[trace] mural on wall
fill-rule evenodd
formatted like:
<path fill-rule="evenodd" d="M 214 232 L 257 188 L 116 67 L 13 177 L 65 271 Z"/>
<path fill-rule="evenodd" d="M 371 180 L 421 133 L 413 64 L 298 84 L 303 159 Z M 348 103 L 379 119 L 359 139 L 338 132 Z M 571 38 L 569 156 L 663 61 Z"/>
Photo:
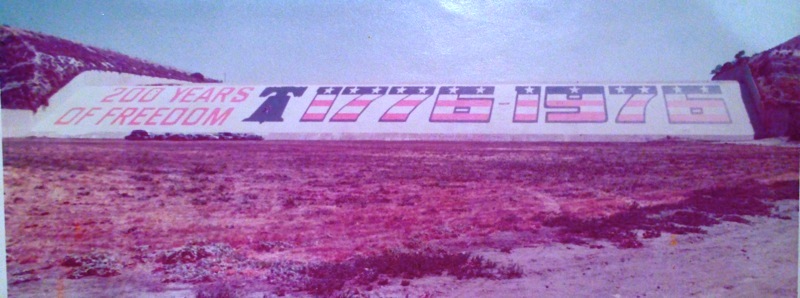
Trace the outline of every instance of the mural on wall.
<path fill-rule="evenodd" d="M 667 111 L 670 123 L 732 123 L 727 106 L 720 87 L 719 86 L 695 85 L 667 85 L 662 87 L 667 106 Z"/>
<path fill-rule="evenodd" d="M 661 85 L 655 84 L 499 85 L 438 85 L 243 86 L 205 85 L 113 87 L 84 87 L 58 107 L 52 108 L 34 130 L 46 133 L 87 134 L 95 132 L 124 133 L 136 129 L 159 131 L 176 131 L 176 127 L 193 132 L 237 131 L 255 133 L 390 133 L 423 134 L 488 134 L 669 135 L 753 135 L 736 82 L 704 82 L 698 83 Z M 694 124 L 691 130 L 685 124 Z"/>
<path fill-rule="evenodd" d="M 559 86 L 545 87 L 545 102 L 544 106 L 554 111 L 546 113 L 546 122 L 580 123 L 587 122 L 603 123 L 607 121 L 606 104 L 603 86 L 573 86 L 569 87 Z"/>
<path fill-rule="evenodd" d="M 410 114 L 424 101 L 433 95 L 436 86 L 400 86 L 400 87 L 391 87 L 388 98 L 395 103 L 381 116 L 379 121 L 384 122 L 406 122 Z"/>
<path fill-rule="evenodd" d="M 646 109 L 651 100 L 657 96 L 657 89 L 654 85 L 631 86 L 609 86 L 609 94 L 622 95 L 627 97 L 624 104 L 620 109 L 615 120 L 618 123 L 646 123 Z"/>

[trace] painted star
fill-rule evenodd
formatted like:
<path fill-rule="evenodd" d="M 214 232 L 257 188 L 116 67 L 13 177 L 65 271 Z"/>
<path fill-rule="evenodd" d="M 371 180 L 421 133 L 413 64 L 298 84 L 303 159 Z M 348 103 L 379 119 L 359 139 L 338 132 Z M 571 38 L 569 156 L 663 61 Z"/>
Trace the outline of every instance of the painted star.
<path fill-rule="evenodd" d="M 617 86 L 619 87 L 615 88 L 618 94 L 619 93 L 621 94 L 625 92 L 625 88 L 621 86 Z"/>
<path fill-rule="evenodd" d="M 350 89 L 350 93 L 352 94 L 357 92 L 359 88 L 355 87 L 353 87 Z"/>
<path fill-rule="evenodd" d="M 703 86 L 700 88 L 702 93 L 707 93 L 709 92 L 709 88 L 707 86 Z"/>
<path fill-rule="evenodd" d="M 380 93 L 381 89 L 380 87 L 376 87 L 372 89 L 372 93 L 375 94 L 376 94 Z"/>
<path fill-rule="evenodd" d="M 477 93 L 482 94 L 484 93 L 485 89 L 485 88 L 481 86 L 482 87 L 478 87 L 476 90 Z"/>
<path fill-rule="evenodd" d="M 450 87 L 449 90 L 450 94 L 456 94 L 456 93 L 459 88 L 457 87 Z"/>
<path fill-rule="evenodd" d="M 578 93 L 579 88 L 575 86 L 574 86 L 570 88 L 569 88 L 571 93 Z"/>
<path fill-rule="evenodd" d="M 334 89 L 330 87 L 329 87 L 325 89 L 325 94 L 331 94 Z"/>
<path fill-rule="evenodd" d="M 533 88 L 529 86 L 530 87 L 528 87 L 523 90 L 527 91 L 525 92 L 529 94 L 533 93 L 534 88 Z"/>
<path fill-rule="evenodd" d="M 644 94 L 648 94 L 649 92 L 649 87 L 643 86 L 640 89 L 639 87 L 640 92 Z"/>
<path fill-rule="evenodd" d="M 419 92 L 420 94 L 424 94 L 427 93 L 428 88 L 426 87 L 421 87 L 423 88 L 419 88 Z"/>
<path fill-rule="evenodd" d="M 399 87 L 401 88 L 397 88 L 396 91 L 399 94 L 403 94 L 405 92 L 406 88 L 404 87 Z"/>
<path fill-rule="evenodd" d="M 674 87 L 673 88 L 674 92 L 676 93 L 680 93 L 682 92 L 682 88 L 681 90 L 680 86 L 676 86 Z"/>

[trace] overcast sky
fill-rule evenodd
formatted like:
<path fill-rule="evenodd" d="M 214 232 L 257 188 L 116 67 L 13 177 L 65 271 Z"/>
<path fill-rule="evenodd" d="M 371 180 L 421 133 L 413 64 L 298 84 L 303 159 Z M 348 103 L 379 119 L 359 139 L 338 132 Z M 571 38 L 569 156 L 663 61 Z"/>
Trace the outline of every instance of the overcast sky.
<path fill-rule="evenodd" d="M 7 25 L 40 32 L 104 48 L 238 84 L 411 83 L 490 83 L 708 80 L 713 67 L 731 59 L 738 50 L 746 50 L 748 54 L 765 50 L 800 34 L 800 0 L 740 1 L 497 1 L 475 2 L 449 1 L 50 1 L 20 1 L 0 0 L 0 21 Z"/>

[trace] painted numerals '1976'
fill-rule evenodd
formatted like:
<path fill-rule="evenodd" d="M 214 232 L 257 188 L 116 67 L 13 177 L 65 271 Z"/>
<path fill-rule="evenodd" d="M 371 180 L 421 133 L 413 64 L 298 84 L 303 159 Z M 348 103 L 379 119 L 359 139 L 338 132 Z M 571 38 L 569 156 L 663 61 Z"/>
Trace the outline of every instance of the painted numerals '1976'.
<path fill-rule="evenodd" d="M 597 122 L 607 122 L 606 106 L 603 86 L 573 86 L 571 87 L 559 86 L 545 88 L 545 107 L 549 109 L 559 109 L 563 111 L 555 111 L 547 112 L 545 120 L 547 122 L 576 123 Z"/>
<path fill-rule="evenodd" d="M 627 97 L 625 102 L 617 115 L 615 122 L 618 123 L 645 123 L 645 115 L 646 109 L 651 100 L 657 96 L 657 88 L 654 86 L 609 86 L 609 92 L 611 96 L 620 95 Z"/>
<path fill-rule="evenodd" d="M 516 99 L 514 113 L 513 122 L 538 122 L 538 115 L 541 87 L 535 86 L 516 86 Z"/>

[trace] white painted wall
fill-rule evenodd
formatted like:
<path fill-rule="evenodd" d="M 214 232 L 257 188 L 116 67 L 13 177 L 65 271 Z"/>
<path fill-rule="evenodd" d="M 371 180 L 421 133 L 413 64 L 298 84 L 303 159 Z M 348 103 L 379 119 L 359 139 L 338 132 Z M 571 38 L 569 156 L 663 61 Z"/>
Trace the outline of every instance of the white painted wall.
<path fill-rule="evenodd" d="M 160 86 L 138 87 L 129 85 L 97 86 L 105 79 L 86 78 L 83 86 L 70 85 L 68 89 L 58 93 L 50 107 L 36 115 L 29 135 L 56 137 L 121 137 L 138 128 L 157 133 L 213 133 L 227 131 L 259 134 L 269 139 L 366 139 L 389 140 L 405 139 L 444 140 L 464 139 L 493 140 L 613 140 L 652 139 L 668 136 L 705 139 L 738 140 L 753 139 L 753 132 L 736 82 L 620 83 L 543 84 L 487 85 L 397 85 L 387 84 L 367 86 L 340 85 L 336 86 L 295 86 L 305 88 L 302 96 L 291 96 L 282 115 L 283 121 L 247 121 L 275 92 L 260 95 L 269 85 L 248 85 L 194 84 L 179 86 Z M 577 108 L 556 108 L 557 97 L 580 94 L 593 88 L 600 92 L 592 94 L 584 94 L 582 99 L 563 100 L 561 104 L 575 105 L 584 101 L 582 112 L 592 111 L 606 113 L 604 118 L 583 119 L 576 123 L 558 122 L 559 113 L 578 112 Z M 407 121 L 393 122 L 381 121 L 382 116 L 410 94 L 419 94 L 420 87 L 426 87 L 429 95 L 408 116 Z M 487 120 L 475 115 L 476 122 L 461 122 L 463 114 L 452 116 L 455 122 L 437 122 L 437 113 L 454 109 L 443 104 L 469 105 L 477 100 L 488 104 L 470 107 L 470 112 L 491 111 Z M 515 110 L 519 109 L 518 96 L 526 96 L 539 94 L 537 122 L 515 122 Z M 627 111 L 644 111 L 644 123 L 622 123 L 616 118 L 635 93 L 650 99 L 645 106 L 628 106 Z M 304 115 L 316 99 L 334 100 L 322 121 L 304 121 Z M 337 112 L 360 109 L 347 105 L 354 99 L 368 105 L 354 121 L 337 121 Z M 529 86 L 538 87 L 538 91 L 529 94 L 521 89 Z M 387 94 L 399 87 L 405 87 L 404 94 Z M 215 109 L 220 117 L 209 120 L 207 116 Z M 637 89 L 646 86 L 650 96 L 645 96 Z M 686 97 L 692 98 L 673 104 L 667 102 Z M 459 87 L 455 94 L 449 92 L 451 87 Z M 586 105 L 592 97 L 600 101 Z M 329 87 L 333 90 L 330 95 L 323 92 Z M 483 95 L 476 91 L 483 87 Z M 310 109 L 326 110 L 317 106 Z M 675 94 L 675 85 L 681 89 Z M 470 96 L 483 99 L 465 99 Z M 360 88 L 352 94 L 353 87 Z"/>
<path fill-rule="evenodd" d="M 33 135 L 32 130 L 33 126 L 56 109 L 63 107 L 64 103 L 74 95 L 79 90 L 86 87 L 93 86 L 130 85 L 153 84 L 181 84 L 186 82 L 182 81 L 112 72 L 96 71 L 88 71 L 80 74 L 74 78 L 65 86 L 52 96 L 49 101 L 49 106 L 40 108 L 36 113 L 29 110 L 22 110 L 2 109 L 2 125 L 3 137 L 23 137 Z"/>

